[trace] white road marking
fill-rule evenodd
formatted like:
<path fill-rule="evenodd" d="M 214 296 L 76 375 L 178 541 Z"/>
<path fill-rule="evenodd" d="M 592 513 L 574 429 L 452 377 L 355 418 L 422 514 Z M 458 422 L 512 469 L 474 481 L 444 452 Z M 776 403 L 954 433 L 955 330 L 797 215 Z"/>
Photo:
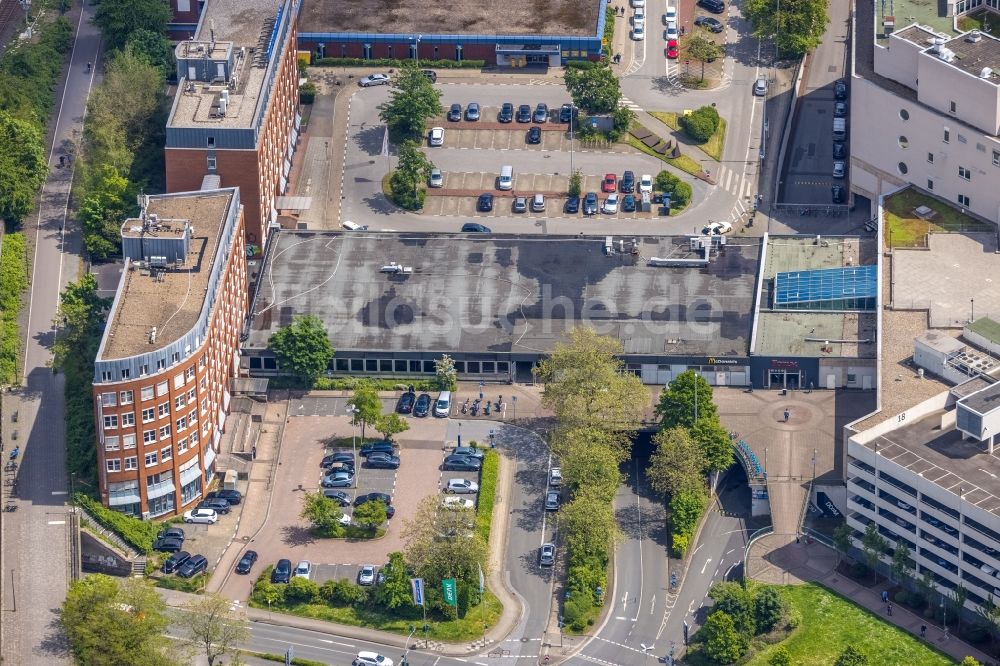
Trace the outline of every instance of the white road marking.
<path fill-rule="evenodd" d="M 47 525 L 65 525 L 67 521 L 61 520 L 51 520 L 53 521 L 48 521 Z"/>
<path fill-rule="evenodd" d="M 655 606 L 655 596 L 650 597 L 650 614 L 651 616 L 654 612 Z"/>
<path fill-rule="evenodd" d="M 616 616 L 615 619 L 618 620 L 626 620 L 627 618 L 623 616 Z"/>
<path fill-rule="evenodd" d="M 707 568 L 708 564 L 712 561 L 711 558 L 708 558 L 702 568 L 701 573 L 702 574 L 704 574 Z"/>
<path fill-rule="evenodd" d="M 627 602 L 628 594 L 626 590 L 622 598 L 622 604 L 623 610 L 625 610 Z"/>
<path fill-rule="evenodd" d="M 352 644 L 342 643 L 330 640 L 324 639 L 320 639 L 320 642 L 336 645 L 352 648 L 356 648 L 356 645 Z"/>
<path fill-rule="evenodd" d="M 53 491 L 50 493 L 54 496 L 68 495 L 68 491 Z"/>
<path fill-rule="evenodd" d="M 699 544 L 693 552 L 692 555 L 692 557 L 702 548 L 704 544 L 702 543 L 703 544 Z"/>

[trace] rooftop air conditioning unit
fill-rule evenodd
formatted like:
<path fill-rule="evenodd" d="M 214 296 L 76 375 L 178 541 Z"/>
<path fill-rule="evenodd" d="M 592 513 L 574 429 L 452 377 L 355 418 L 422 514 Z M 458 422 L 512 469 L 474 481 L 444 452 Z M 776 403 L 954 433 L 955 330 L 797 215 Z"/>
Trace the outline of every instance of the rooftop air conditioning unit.
<path fill-rule="evenodd" d="M 988 79 L 992 76 L 993 72 L 992 68 L 988 67 L 984 67 L 981 71 L 979 76 L 983 79 Z"/>
<path fill-rule="evenodd" d="M 974 43 L 981 41 L 982 37 L 981 31 L 976 30 L 972 30 L 974 31 L 969 32 L 966 37 L 966 41 Z"/>

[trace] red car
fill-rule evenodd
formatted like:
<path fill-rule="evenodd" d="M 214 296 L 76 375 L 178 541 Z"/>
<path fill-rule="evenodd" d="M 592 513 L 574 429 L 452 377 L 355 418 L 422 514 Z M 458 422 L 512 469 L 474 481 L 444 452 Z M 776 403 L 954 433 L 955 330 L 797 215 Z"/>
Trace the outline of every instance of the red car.
<path fill-rule="evenodd" d="M 665 49 L 665 54 L 668 59 L 678 59 L 678 44 L 677 40 L 672 39 L 667 42 L 667 46 Z"/>
<path fill-rule="evenodd" d="M 616 174 L 610 173 L 606 174 L 602 182 L 602 192 L 607 193 L 617 192 L 617 178 Z"/>

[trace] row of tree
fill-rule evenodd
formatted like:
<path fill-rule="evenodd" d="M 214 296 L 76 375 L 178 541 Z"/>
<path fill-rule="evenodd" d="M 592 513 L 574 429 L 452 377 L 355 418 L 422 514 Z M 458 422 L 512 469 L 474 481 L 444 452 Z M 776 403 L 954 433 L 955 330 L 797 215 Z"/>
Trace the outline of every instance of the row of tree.
<path fill-rule="evenodd" d="M 769 0 L 747 0 L 742 9 L 743 13 L 752 23 L 754 36 L 763 39 L 773 39 L 779 54 L 794 57 L 801 57 L 818 46 L 821 41 L 829 19 L 827 12 L 828 0 L 800 0 L 782 3 Z"/>
<path fill-rule="evenodd" d="M 788 604 L 776 587 L 768 586 L 761 587 L 751 583 L 745 585 L 735 582 L 723 582 L 713 586 L 709 594 L 714 602 L 710 614 L 696 636 L 696 642 L 703 644 L 704 653 L 715 662 L 721 664 L 730 664 L 738 662 L 750 646 L 751 640 L 756 636 L 766 634 L 777 628 L 787 616 Z"/>

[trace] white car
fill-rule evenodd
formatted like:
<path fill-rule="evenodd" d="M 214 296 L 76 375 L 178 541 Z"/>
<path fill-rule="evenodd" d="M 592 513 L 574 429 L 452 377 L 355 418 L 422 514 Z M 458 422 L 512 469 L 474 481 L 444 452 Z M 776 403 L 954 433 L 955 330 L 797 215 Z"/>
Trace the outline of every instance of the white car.
<path fill-rule="evenodd" d="M 632 19 L 633 25 L 644 25 L 646 17 L 644 8 L 640 7 L 635 9 Z"/>
<path fill-rule="evenodd" d="M 677 21 L 677 10 L 675 6 L 668 6 L 664 15 L 663 21 L 665 25 Z"/>
<path fill-rule="evenodd" d="M 470 499 L 453 496 L 450 496 L 443 498 L 442 503 L 445 508 L 452 509 L 470 509 L 474 508 L 474 501 Z"/>
<path fill-rule="evenodd" d="M 616 214 L 619 206 L 619 197 L 618 193 L 610 193 L 602 206 L 602 212 L 606 214 Z"/>
<path fill-rule="evenodd" d="M 355 666 L 393 666 L 393 659 L 371 651 L 360 651 L 352 663 Z"/>
<path fill-rule="evenodd" d="M 652 193 L 653 187 L 653 180 L 651 175 L 647 174 L 643 174 L 640 178 L 639 185 L 639 193 Z"/>
<path fill-rule="evenodd" d="M 342 227 L 346 230 L 353 231 L 363 231 L 368 229 L 368 225 L 360 225 L 351 221 L 347 220 L 342 223 Z"/>
<path fill-rule="evenodd" d="M 711 222 L 703 228 L 703 234 L 710 235 L 718 235 L 727 234 L 731 232 L 733 228 L 731 223 L 727 221 L 717 221 L 715 222 Z"/>
<path fill-rule="evenodd" d="M 630 0 L 631 6 L 634 8 L 640 8 L 645 7 L 645 0 Z"/>
<path fill-rule="evenodd" d="M 375 584 L 376 574 L 375 567 L 372 565 L 365 565 L 359 570 L 358 579 L 358 585 L 369 586 Z"/>
<path fill-rule="evenodd" d="M 644 23 L 636 23 L 633 27 L 631 34 L 632 39 L 635 41 L 640 41 L 644 40 L 645 34 Z"/>
<path fill-rule="evenodd" d="M 435 127 L 430 130 L 429 135 L 429 146 L 442 146 L 444 141 L 443 139 L 444 129 L 440 127 Z"/>
<path fill-rule="evenodd" d="M 448 480 L 445 492 L 447 493 L 464 494 L 473 494 L 478 492 L 479 488 L 478 484 L 475 482 L 460 478 L 453 478 Z"/>
<path fill-rule="evenodd" d="M 433 188 L 438 188 L 443 187 L 443 174 L 439 168 L 435 168 L 431 170 L 429 181 L 429 186 Z"/>
<path fill-rule="evenodd" d="M 531 208 L 532 212 L 544 212 L 546 208 L 545 198 L 543 194 L 535 194 L 531 200 Z"/>
<path fill-rule="evenodd" d="M 310 580 L 312 568 L 311 562 L 303 560 L 298 563 L 293 572 L 294 577 L 301 577 Z"/>
<path fill-rule="evenodd" d="M 359 80 L 359 87 L 367 87 L 385 85 L 390 82 L 390 77 L 386 74 L 376 73 L 364 77 Z"/>
<path fill-rule="evenodd" d="M 563 479 L 560 467 L 554 467 L 550 469 L 549 478 L 549 485 L 553 487 L 561 487 Z"/>
<path fill-rule="evenodd" d="M 350 526 L 352 523 L 352 517 L 345 513 L 340 516 L 339 523 L 344 526 Z"/>
<path fill-rule="evenodd" d="M 212 509 L 206 509 L 198 509 L 190 510 L 184 513 L 184 521 L 187 523 L 194 523 L 213 524 L 218 521 L 218 513 Z"/>
<path fill-rule="evenodd" d="M 669 21 L 667 25 L 665 33 L 665 38 L 667 41 L 679 39 L 679 34 L 677 26 L 676 21 Z"/>

